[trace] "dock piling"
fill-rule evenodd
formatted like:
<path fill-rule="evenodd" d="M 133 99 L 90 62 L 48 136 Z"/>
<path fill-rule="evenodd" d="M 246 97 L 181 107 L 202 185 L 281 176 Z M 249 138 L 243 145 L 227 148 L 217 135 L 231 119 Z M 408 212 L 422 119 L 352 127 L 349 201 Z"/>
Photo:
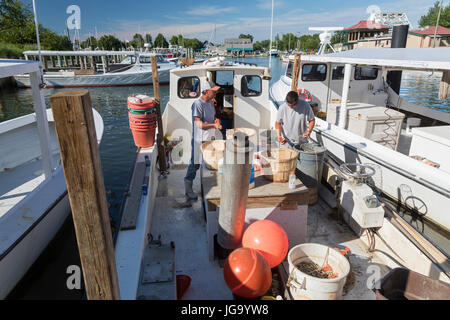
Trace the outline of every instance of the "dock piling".
<path fill-rule="evenodd" d="M 167 172 L 167 166 L 165 146 L 163 125 L 162 122 L 162 116 L 160 104 L 161 104 L 160 91 L 159 85 L 158 68 L 156 58 L 156 56 L 151 56 L 152 76 L 154 91 L 154 96 L 157 103 L 156 108 L 158 127 L 157 141 L 159 160 L 159 166 L 162 174 L 163 173 Z"/>
<path fill-rule="evenodd" d="M 89 92 L 85 90 L 81 91 L 60 92 L 50 97 L 50 104 L 53 112 L 56 132 L 60 148 L 62 164 L 64 171 L 75 228 L 88 300 L 119 300 L 120 296 L 109 215 L 94 120 Z"/>
<path fill-rule="evenodd" d="M 298 89 L 298 85 L 300 73 L 301 65 L 301 57 L 299 54 L 295 54 L 295 58 L 294 63 L 292 74 L 292 82 L 291 91 L 297 91 Z"/>

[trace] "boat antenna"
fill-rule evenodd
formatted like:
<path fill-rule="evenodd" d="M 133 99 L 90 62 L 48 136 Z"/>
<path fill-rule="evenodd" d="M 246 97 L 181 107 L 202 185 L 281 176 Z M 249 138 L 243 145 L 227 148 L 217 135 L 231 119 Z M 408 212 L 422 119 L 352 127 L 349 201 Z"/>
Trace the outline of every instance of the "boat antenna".
<path fill-rule="evenodd" d="M 269 70 L 271 69 L 272 57 L 271 53 L 272 47 L 273 29 L 273 23 L 274 5 L 274 0 L 272 0 L 272 7 L 271 24 L 270 40 L 269 55 Z"/>
<path fill-rule="evenodd" d="M 440 8 L 439 11 L 437 19 L 435 31 L 434 36 L 433 44 L 433 48 L 435 48 L 436 44 L 436 40 L 439 24 L 441 14 L 443 6 L 443 0 L 441 0 Z"/>
<path fill-rule="evenodd" d="M 344 30 L 344 27 L 310 27 L 309 30 L 312 31 L 321 31 L 324 33 L 321 33 L 319 37 L 321 42 L 320 45 L 319 51 L 318 51 L 317 55 L 321 55 L 324 54 L 328 46 L 330 47 L 333 52 L 336 52 L 332 45 L 331 44 L 331 32 L 336 31 L 340 31 Z"/>
<path fill-rule="evenodd" d="M 41 75 L 41 88 L 45 87 L 44 86 L 43 75 L 43 69 L 42 58 L 40 41 L 39 34 L 38 21 L 37 17 L 37 13 L 36 9 L 35 0 L 32 1 L 33 6 L 33 10 L 35 23 L 36 33 L 38 50 L 38 54 L 40 63 L 39 69 L 40 67 Z"/>

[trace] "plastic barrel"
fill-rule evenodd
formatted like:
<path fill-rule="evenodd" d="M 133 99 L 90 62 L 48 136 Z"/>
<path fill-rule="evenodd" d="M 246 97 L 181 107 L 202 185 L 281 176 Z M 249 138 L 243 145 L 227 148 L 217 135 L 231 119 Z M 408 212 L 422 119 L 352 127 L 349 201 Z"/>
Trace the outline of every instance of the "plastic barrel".
<path fill-rule="evenodd" d="M 128 103 L 129 119 L 129 125 L 132 132 L 134 141 L 136 146 L 143 148 L 153 147 L 155 142 L 155 137 L 157 125 L 156 106 L 154 99 L 144 95 L 136 95 L 128 98 L 127 103 Z"/>
<path fill-rule="evenodd" d="M 323 164 L 327 149 L 315 143 L 305 143 L 295 147 L 296 151 L 299 153 L 297 165 L 297 174 L 299 179 L 308 187 L 317 187 L 321 180 L 322 175 Z"/>

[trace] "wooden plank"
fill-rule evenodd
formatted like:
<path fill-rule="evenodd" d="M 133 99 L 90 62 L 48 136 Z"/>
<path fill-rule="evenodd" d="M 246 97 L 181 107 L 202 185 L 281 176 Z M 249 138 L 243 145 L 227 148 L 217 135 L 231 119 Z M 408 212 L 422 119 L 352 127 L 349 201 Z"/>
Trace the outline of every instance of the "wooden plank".
<path fill-rule="evenodd" d="M 74 223 L 86 290 L 87 298 L 91 300 L 113 300 L 120 299 L 120 295 L 118 281 L 112 236 L 103 176 L 90 96 L 88 90 L 78 91 L 60 92 L 50 97 L 50 103 L 53 112 L 56 131 L 61 152 L 61 158 L 65 176 Z"/>
<path fill-rule="evenodd" d="M 249 193 L 247 203 L 247 208 L 264 208 L 284 206 L 291 206 L 294 201 L 297 205 L 307 205 L 309 201 L 309 189 L 297 178 L 297 189 L 293 190 L 289 189 L 288 183 L 275 183 L 268 180 L 263 176 L 257 175 L 255 179 L 255 188 L 249 190 Z M 202 182 L 204 191 L 204 198 L 213 205 L 220 206 L 221 190 L 221 178 L 216 172 L 205 170 L 202 178 Z"/>
<path fill-rule="evenodd" d="M 145 162 L 138 162 L 135 168 L 131 185 L 130 190 L 128 194 L 128 198 L 124 209 L 120 229 L 123 230 L 132 230 L 136 229 L 137 218 L 138 216 L 142 194 L 142 186 L 145 180 L 146 166 Z"/>
<path fill-rule="evenodd" d="M 159 166 L 161 172 L 167 172 L 167 164 L 165 147 L 164 132 L 163 128 L 161 108 L 160 106 L 161 102 L 159 82 L 158 71 L 156 56 L 152 56 L 151 59 L 152 72 L 152 76 L 154 91 L 154 96 L 157 103 L 156 108 L 158 127 L 157 141 L 159 160 Z"/>

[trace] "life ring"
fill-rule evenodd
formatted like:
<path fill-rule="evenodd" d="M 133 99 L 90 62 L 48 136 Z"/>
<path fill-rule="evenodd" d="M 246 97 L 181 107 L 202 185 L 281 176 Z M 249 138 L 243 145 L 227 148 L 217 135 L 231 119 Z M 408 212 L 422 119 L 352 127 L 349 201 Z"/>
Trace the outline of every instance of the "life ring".
<path fill-rule="evenodd" d="M 211 58 L 203 62 L 203 66 L 209 66 L 207 67 L 216 66 L 220 66 L 225 59 L 226 58 L 220 57 L 214 57 L 216 58 Z"/>
<path fill-rule="evenodd" d="M 310 92 L 306 89 L 298 89 L 299 98 L 300 97 L 301 97 L 306 101 L 309 103 L 312 101 L 312 96 Z"/>

